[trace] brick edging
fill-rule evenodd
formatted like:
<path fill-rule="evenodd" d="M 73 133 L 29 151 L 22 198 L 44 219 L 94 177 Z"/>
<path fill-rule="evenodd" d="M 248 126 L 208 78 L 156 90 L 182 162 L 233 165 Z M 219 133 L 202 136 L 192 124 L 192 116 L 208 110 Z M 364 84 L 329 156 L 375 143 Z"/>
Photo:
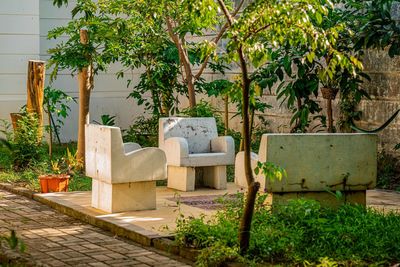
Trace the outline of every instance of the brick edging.
<path fill-rule="evenodd" d="M 5 190 L 12 193 L 23 196 L 27 198 L 32 199 L 34 198 L 34 194 L 36 194 L 36 192 L 35 192 L 23 187 L 15 187 L 11 184 L 7 183 L 0 183 L 0 189 Z"/>

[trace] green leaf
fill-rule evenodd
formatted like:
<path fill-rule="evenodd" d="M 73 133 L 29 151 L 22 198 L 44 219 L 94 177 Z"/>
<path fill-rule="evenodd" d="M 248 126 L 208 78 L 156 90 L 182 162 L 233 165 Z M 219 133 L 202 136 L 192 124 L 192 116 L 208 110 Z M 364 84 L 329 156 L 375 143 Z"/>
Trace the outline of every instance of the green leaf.
<path fill-rule="evenodd" d="M 320 24 L 322 23 L 323 19 L 321 13 L 317 12 L 316 12 L 315 16 L 316 16 L 317 23 Z"/>

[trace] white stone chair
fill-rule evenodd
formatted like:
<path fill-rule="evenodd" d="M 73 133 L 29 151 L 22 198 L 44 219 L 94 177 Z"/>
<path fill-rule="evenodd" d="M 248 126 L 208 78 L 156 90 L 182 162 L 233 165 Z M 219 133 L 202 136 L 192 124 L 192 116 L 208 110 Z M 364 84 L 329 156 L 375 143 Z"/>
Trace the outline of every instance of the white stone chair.
<path fill-rule="evenodd" d="M 166 153 L 168 169 L 168 187 L 184 191 L 193 191 L 195 188 L 195 176 L 198 180 L 202 180 L 203 185 L 218 189 L 226 189 L 226 165 L 234 165 L 234 139 L 229 136 L 218 136 L 215 118 L 190 118 L 170 117 L 168 118 L 161 118 L 159 122 L 159 147 Z"/>
<path fill-rule="evenodd" d="M 377 136 L 373 134 L 263 134 L 261 141 L 258 155 L 254 153 L 251 154 L 251 164 L 254 171 L 258 161 L 263 162 L 269 161 L 285 169 L 287 176 L 280 181 L 268 181 L 263 174 L 254 175 L 256 181 L 260 182 L 260 189 L 273 193 L 273 201 L 307 196 L 319 200 L 337 202 L 333 194 L 326 191 L 342 191 L 346 201 L 366 205 L 366 189 L 372 189 L 376 186 L 377 166 Z M 244 152 L 239 152 L 236 157 L 235 164 L 235 183 L 242 187 L 247 188 L 247 184 L 244 171 Z"/>
<path fill-rule="evenodd" d="M 100 125 L 87 124 L 85 128 L 86 132 L 85 145 L 86 153 L 85 157 L 86 169 L 86 175 L 92 178 L 92 207 L 100 209 L 111 213 L 135 210 L 147 210 L 156 208 L 156 180 L 163 180 L 167 178 L 166 160 L 165 153 L 158 148 L 141 148 L 137 143 L 123 143 L 120 128 Z"/>

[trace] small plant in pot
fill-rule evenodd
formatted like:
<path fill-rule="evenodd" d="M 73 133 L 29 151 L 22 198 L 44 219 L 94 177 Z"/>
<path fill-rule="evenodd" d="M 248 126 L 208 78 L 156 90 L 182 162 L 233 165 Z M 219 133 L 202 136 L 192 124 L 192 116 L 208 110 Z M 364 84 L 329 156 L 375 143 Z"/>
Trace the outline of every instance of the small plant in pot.
<path fill-rule="evenodd" d="M 68 185 L 70 177 L 71 177 L 67 171 L 62 167 L 64 163 L 62 159 L 61 160 L 51 161 L 51 173 L 43 174 L 38 177 L 40 182 L 41 193 L 60 192 L 67 192 L 68 190 Z"/>
<path fill-rule="evenodd" d="M 51 173 L 45 174 L 38 177 L 40 181 L 41 193 L 58 192 L 68 192 L 68 187 L 69 181 L 72 175 L 78 170 L 82 169 L 82 163 L 76 159 L 76 156 L 71 153 L 67 147 L 66 156 L 58 160 L 51 160 Z"/>

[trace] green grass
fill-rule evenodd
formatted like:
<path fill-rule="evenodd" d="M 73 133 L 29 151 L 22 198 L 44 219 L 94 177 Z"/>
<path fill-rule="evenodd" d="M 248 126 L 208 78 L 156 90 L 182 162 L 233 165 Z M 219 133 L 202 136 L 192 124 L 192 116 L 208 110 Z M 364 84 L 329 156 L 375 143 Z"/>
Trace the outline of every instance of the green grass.
<path fill-rule="evenodd" d="M 70 180 L 69 187 L 69 191 L 90 191 L 92 188 L 92 179 L 88 177 L 84 176 L 75 176 Z"/>
<path fill-rule="evenodd" d="M 243 200 L 241 196 L 235 201 L 230 201 L 224 210 L 220 211 L 210 220 L 204 218 L 186 218 L 180 217 L 177 222 L 177 231 L 176 240 L 179 245 L 203 249 L 197 261 L 198 266 L 217 266 L 222 262 L 231 260 L 244 262 L 248 265 L 255 264 L 279 264 L 283 266 L 314 265 L 324 262 L 346 266 L 386 266 L 396 263 L 400 263 L 400 214 L 394 213 L 385 213 L 360 206 L 350 205 L 344 205 L 336 209 L 322 207 L 318 202 L 309 200 L 292 200 L 285 206 L 270 207 L 264 206 L 264 197 L 260 195 L 253 219 L 250 248 L 246 257 L 241 257 L 238 253 L 238 242 L 237 237 L 240 218 L 242 211 Z"/>

